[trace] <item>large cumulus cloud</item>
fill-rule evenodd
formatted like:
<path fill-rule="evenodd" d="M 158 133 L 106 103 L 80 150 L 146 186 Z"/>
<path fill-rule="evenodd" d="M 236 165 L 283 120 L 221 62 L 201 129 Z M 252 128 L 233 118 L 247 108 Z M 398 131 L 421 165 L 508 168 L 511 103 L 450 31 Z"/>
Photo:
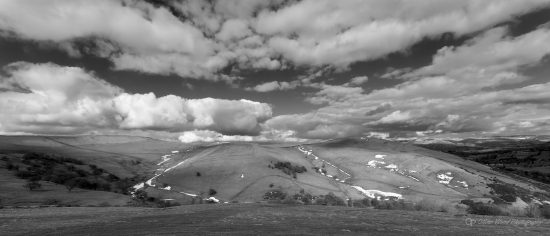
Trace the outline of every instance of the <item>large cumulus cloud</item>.
<path fill-rule="evenodd" d="M 233 76 L 222 76 L 218 73 L 228 66 L 235 66 L 239 69 L 277 69 L 295 66 L 317 67 L 326 66 L 345 68 L 354 62 L 377 59 L 394 52 L 403 51 L 426 37 L 435 37 L 443 33 L 452 33 L 459 36 L 479 31 L 550 4 L 549 0 L 467 0 L 463 1 L 447 0 L 434 1 L 430 0 L 405 1 L 401 0 L 349 0 L 259 1 L 255 0 L 239 1 L 155 1 L 153 5 L 146 1 L 124 0 L 64 0 L 52 1 L 28 0 L 6 0 L 0 2 L 0 29 L 6 35 L 44 42 L 52 42 L 73 56 L 88 53 L 107 58 L 113 62 L 115 69 L 140 71 L 161 74 L 175 73 L 183 77 L 188 77 L 232 81 L 238 78 Z M 262 91 L 270 90 L 264 86 L 256 89 Z"/>
<path fill-rule="evenodd" d="M 271 107 L 267 104 L 246 100 L 229 100 L 209 98 L 195 99 L 186 99 L 178 96 L 170 95 L 159 97 L 152 93 L 144 94 L 130 94 L 98 78 L 94 74 L 77 67 L 65 67 L 50 63 L 40 64 L 17 62 L 4 67 L 7 76 L 0 77 L 0 121 L 2 132 L 59 133 L 79 133 L 101 129 L 127 129 L 160 130 L 174 132 L 197 129 L 207 129 L 226 134 L 250 134 L 255 135 L 260 132 L 260 124 L 272 115 Z"/>
<path fill-rule="evenodd" d="M 523 73 L 522 69 L 547 63 L 547 57 L 550 53 L 550 48 L 546 43 L 550 38 L 550 29 L 542 27 L 531 32 L 515 37 L 508 36 L 506 28 L 495 28 L 480 35 L 461 46 L 450 48 L 442 48 L 433 58 L 432 64 L 415 70 L 397 75 L 403 82 L 393 87 L 376 90 L 366 93 L 360 87 L 350 87 L 346 84 L 338 85 L 321 85 L 320 90 L 306 99 L 310 102 L 325 105 L 313 112 L 302 114 L 277 116 L 267 121 L 266 125 L 274 128 L 294 131 L 298 137 L 310 138 L 351 136 L 372 131 L 423 133 L 448 132 L 481 132 L 497 134 L 542 134 L 550 131 L 550 95 L 547 91 L 550 87 L 548 80 L 535 80 Z"/>

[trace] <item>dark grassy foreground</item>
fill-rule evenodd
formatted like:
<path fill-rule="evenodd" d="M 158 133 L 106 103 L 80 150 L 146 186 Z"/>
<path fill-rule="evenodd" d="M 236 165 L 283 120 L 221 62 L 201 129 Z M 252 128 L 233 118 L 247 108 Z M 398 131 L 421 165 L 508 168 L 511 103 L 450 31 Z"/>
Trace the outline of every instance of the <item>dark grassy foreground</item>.
<path fill-rule="evenodd" d="M 341 207 L 272 205 L 262 204 L 227 204 L 223 205 L 195 205 L 170 208 L 131 208 L 127 207 L 109 208 L 94 207 L 23 209 L 0 209 L 0 235 L 168 235 L 274 235 L 368 235 L 388 234 L 425 235 L 542 235 L 550 232 L 550 221 L 537 219 L 500 217 L 487 217 L 471 215 L 456 216 L 443 213 L 364 209 Z"/>

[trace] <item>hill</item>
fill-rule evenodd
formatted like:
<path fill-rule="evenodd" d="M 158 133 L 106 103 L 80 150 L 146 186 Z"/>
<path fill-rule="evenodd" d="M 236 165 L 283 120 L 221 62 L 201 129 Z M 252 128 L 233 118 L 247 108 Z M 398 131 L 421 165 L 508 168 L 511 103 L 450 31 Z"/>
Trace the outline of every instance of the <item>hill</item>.
<path fill-rule="evenodd" d="M 0 149 L 10 162 L 16 162 L 30 152 L 48 153 L 61 156 L 61 161 L 69 158 L 82 162 L 81 166 L 59 161 L 58 170 L 74 173 L 80 182 L 91 183 L 78 185 L 75 192 L 62 191 L 66 182 L 52 182 L 51 178 L 38 178 L 47 191 L 27 191 L 16 172 L 1 170 L 8 162 L 0 159 L 0 170 L 5 180 L 0 185 L 0 197 L 4 199 L 4 203 L 33 202 L 37 204 L 51 201 L 53 193 L 60 202 L 82 205 L 99 203 L 84 197 L 79 201 L 72 199 L 81 191 L 93 191 L 85 196 L 97 195 L 101 202 L 119 205 L 153 202 L 176 204 L 193 204 L 207 202 L 258 202 L 265 201 L 326 204 L 331 205 L 350 205 L 363 199 L 396 200 L 415 203 L 424 202 L 442 202 L 452 206 L 462 202 L 495 202 L 509 205 L 535 203 L 542 204 L 550 202 L 547 190 L 532 182 L 519 180 L 493 170 L 487 166 L 449 154 L 408 144 L 373 138 L 350 138 L 303 144 L 284 144 L 245 142 L 198 144 L 191 145 L 140 137 L 120 136 L 87 136 L 69 137 L 5 136 L 0 138 Z M 27 171 L 53 174 L 44 169 L 45 162 L 39 161 L 22 165 Z M 127 192 L 120 188 L 120 182 L 127 187 L 132 186 Z M 93 187 L 110 185 L 109 189 Z M 18 198 L 12 197 L 15 192 L 19 193 Z M 20 199 L 34 199 L 27 202 Z"/>
<path fill-rule="evenodd" d="M 0 205 L 127 205 L 131 201 L 131 196 L 122 194 L 126 190 L 114 186 L 122 180 L 128 180 L 126 184 L 136 182 L 149 175 L 156 164 L 158 157 L 163 154 L 187 146 L 179 142 L 171 142 L 142 137 L 107 135 L 98 135 L 94 136 L 0 136 Z M 55 184 L 67 182 L 67 177 L 80 181 L 74 189 L 69 192 L 64 184 Z M 26 181 L 36 180 L 42 187 L 33 192 L 25 188 Z M 25 160 L 29 154 L 39 154 L 35 160 Z M 111 185 L 108 189 L 97 187 L 96 183 L 107 184 Z M 96 181 L 99 175 L 91 174 L 98 171 L 104 174 L 100 181 Z M 24 178 L 16 175 L 20 173 L 29 172 Z M 8 163 L 19 168 L 9 170 Z M 47 172 L 50 168 L 54 172 Z M 92 182 L 92 186 L 85 184 Z"/>
<path fill-rule="evenodd" d="M 314 196 L 332 193 L 343 199 L 361 199 L 366 197 L 382 199 L 405 199 L 411 201 L 420 201 L 424 199 L 436 199 L 457 203 L 465 199 L 485 199 L 489 201 L 502 201 L 503 195 L 513 195 L 527 202 L 549 200 L 546 191 L 528 182 L 520 181 L 492 170 L 487 166 L 451 155 L 426 149 L 412 145 L 371 138 L 353 138 L 301 145 L 283 146 L 263 145 L 259 143 L 229 143 L 217 145 L 201 146 L 186 150 L 176 157 L 169 157 L 160 164 L 155 174 L 140 187 L 147 189 L 164 189 L 151 192 L 156 198 L 172 198 L 183 201 L 190 200 L 178 198 L 178 194 L 189 197 L 201 196 L 205 198 L 212 197 L 223 202 L 255 202 L 270 199 L 265 193 L 276 191 L 292 195 L 306 192 Z M 305 171 L 291 173 L 296 167 Z M 509 192 L 498 191 L 505 185 Z"/>

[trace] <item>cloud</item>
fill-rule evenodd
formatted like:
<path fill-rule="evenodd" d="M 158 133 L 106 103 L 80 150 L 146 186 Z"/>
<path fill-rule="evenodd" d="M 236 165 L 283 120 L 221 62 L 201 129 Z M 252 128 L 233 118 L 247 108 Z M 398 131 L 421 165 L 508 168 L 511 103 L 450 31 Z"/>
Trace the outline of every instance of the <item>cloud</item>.
<path fill-rule="evenodd" d="M 448 73 L 459 68 L 492 68 L 500 70 L 512 70 L 520 66 L 535 64 L 542 60 L 543 57 L 550 53 L 550 46 L 545 42 L 550 41 L 550 29 L 546 28 L 542 28 L 514 38 L 507 37 L 507 28 L 503 27 L 492 29 L 471 40 L 464 45 L 457 47 L 443 47 L 434 55 L 432 64 L 411 73 L 409 76 L 413 76 Z"/>
<path fill-rule="evenodd" d="M 499 23 L 511 20 L 516 16 L 550 5 L 548 0 L 473 0 L 465 1 L 443 0 L 439 1 L 421 0 L 410 2 L 393 0 L 345 1 L 319 0 L 291 1 L 171 1 L 150 3 L 145 1 L 119 0 L 61 0 L 50 2 L 35 0 L 6 0 L 0 2 L 0 30 L 8 33 L 2 34 L 29 40 L 54 44 L 72 56 L 91 54 L 109 59 L 117 70 L 130 70 L 158 74 L 176 74 L 182 77 L 216 80 L 222 80 L 224 69 L 228 67 L 238 69 L 265 69 L 274 70 L 291 67 L 319 68 L 326 66 L 344 69 L 353 63 L 381 58 L 391 53 L 403 51 L 427 37 L 436 37 L 444 32 L 461 36 L 480 31 Z M 230 83 L 235 80 L 223 80 Z"/>
<path fill-rule="evenodd" d="M 261 33 L 274 36 L 269 39 L 269 46 L 289 60 L 299 65 L 331 65 L 344 68 L 354 62 L 379 58 L 390 53 L 404 50 L 425 37 L 433 37 L 443 33 L 450 32 L 459 36 L 478 31 L 542 6 L 548 6 L 548 1 L 439 1 L 435 3 L 431 1 L 417 1 L 410 3 L 399 1 L 317 1 L 309 0 L 290 5 L 276 11 L 263 11 L 259 14 L 256 30 Z"/>
<path fill-rule="evenodd" d="M 351 79 L 350 80 L 350 81 L 342 85 L 345 86 L 359 86 L 367 82 L 368 81 L 368 77 L 366 76 L 357 76 L 359 77 L 355 77 Z"/>
<path fill-rule="evenodd" d="M 347 100 L 353 97 L 359 96 L 363 91 L 363 89 L 359 87 L 349 87 L 345 86 L 321 84 L 321 90 L 315 94 L 315 96 L 307 98 L 306 100 L 314 104 L 333 103 L 344 100 Z"/>
<path fill-rule="evenodd" d="M 260 92 L 269 92 L 279 90 L 288 90 L 293 89 L 299 86 L 299 82 L 295 81 L 291 82 L 287 82 L 271 81 L 272 82 L 267 82 L 262 84 L 256 85 L 257 86 L 251 88 L 247 88 L 246 90 Z"/>
<path fill-rule="evenodd" d="M 97 77 L 92 73 L 77 67 L 65 67 L 50 63 L 40 64 L 17 62 L 4 67 L 7 77 L 1 77 L 0 84 L 4 89 L 0 91 L 0 122 L 3 132 L 52 133 L 82 133 L 95 130 L 114 129 L 126 129 L 159 130 L 173 132 L 198 129 L 208 129 L 225 134 L 247 134 L 256 135 L 261 132 L 260 124 L 272 116 L 271 105 L 247 100 L 230 100 L 210 98 L 188 99 L 172 95 L 157 97 L 152 93 L 144 94 L 129 94 Z"/>
<path fill-rule="evenodd" d="M 522 68 L 539 65 L 550 52 L 544 44 L 548 39 L 548 29 L 540 28 L 532 32 L 515 37 L 506 36 L 506 28 L 497 28 L 483 33 L 464 45 L 450 49 L 444 48 L 434 55 L 432 64 L 400 75 L 404 81 L 396 86 L 371 91 L 367 93 L 359 87 L 351 87 L 321 84 L 319 91 L 309 96 L 306 100 L 315 104 L 322 104 L 322 107 L 309 113 L 274 117 L 266 122 L 268 126 L 280 129 L 294 131 L 298 137 L 336 137 L 349 136 L 376 131 L 395 133 L 407 132 L 429 134 L 444 132 L 482 132 L 496 134 L 517 133 L 539 133 L 550 132 L 550 95 L 547 91 L 550 87 L 550 83 L 546 81 L 537 81 L 522 73 Z"/>
<path fill-rule="evenodd" d="M 265 125 L 266 129 L 279 130 L 290 132 L 296 137 L 307 139 L 319 139 L 338 138 L 359 135 L 365 130 L 361 126 L 344 120 L 340 120 L 327 114 L 315 113 L 308 113 L 304 114 L 300 114 L 282 115 L 274 117 L 266 122 Z"/>
<path fill-rule="evenodd" d="M 280 131 L 278 130 L 264 131 L 259 135 L 255 136 L 243 135 L 224 135 L 214 131 L 206 130 L 194 130 L 192 131 L 185 131 L 179 136 L 178 140 L 184 143 L 207 142 L 250 142 L 254 141 L 259 142 L 273 141 L 286 142 L 304 142 L 308 140 L 302 139 L 294 137 L 294 132 L 290 131 Z"/>
<path fill-rule="evenodd" d="M 178 139 L 183 143 L 206 142 L 224 142 L 245 141 L 252 141 L 255 139 L 251 136 L 229 135 L 223 135 L 219 133 L 213 131 L 205 130 L 196 130 L 192 131 L 186 131 L 181 134 Z"/>

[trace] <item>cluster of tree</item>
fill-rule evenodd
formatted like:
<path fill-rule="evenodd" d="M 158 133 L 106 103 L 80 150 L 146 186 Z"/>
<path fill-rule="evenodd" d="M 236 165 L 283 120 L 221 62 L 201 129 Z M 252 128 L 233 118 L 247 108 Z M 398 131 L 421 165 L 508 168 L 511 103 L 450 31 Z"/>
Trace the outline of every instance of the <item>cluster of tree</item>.
<path fill-rule="evenodd" d="M 270 163 L 269 167 L 275 169 L 280 169 L 284 173 L 293 177 L 293 178 L 297 178 L 297 174 L 307 172 L 307 170 L 304 166 L 294 165 L 293 165 L 289 162 L 283 162 L 277 161 L 279 162 L 274 163 L 273 167 Z"/>
<path fill-rule="evenodd" d="M 290 204 L 318 205 L 344 206 L 347 205 L 346 201 L 331 192 L 325 195 L 315 196 L 311 194 L 306 192 L 302 189 L 300 192 L 292 195 L 290 195 L 280 190 L 275 190 L 269 191 L 264 194 L 264 199 L 272 202 L 276 202 Z"/>
<path fill-rule="evenodd" d="M 76 159 L 40 153 L 26 153 L 20 158 L 3 158 L 2 160 L 6 162 L 5 167 L 10 170 L 15 171 L 15 175 L 20 178 L 28 180 L 26 187 L 30 190 L 34 190 L 40 188 L 38 181 L 47 181 L 63 185 L 70 191 L 76 188 L 105 191 L 110 191 L 125 194 L 129 194 L 129 188 L 139 181 L 135 178 L 128 178 L 122 179 L 94 165 L 87 165 L 83 162 Z"/>

